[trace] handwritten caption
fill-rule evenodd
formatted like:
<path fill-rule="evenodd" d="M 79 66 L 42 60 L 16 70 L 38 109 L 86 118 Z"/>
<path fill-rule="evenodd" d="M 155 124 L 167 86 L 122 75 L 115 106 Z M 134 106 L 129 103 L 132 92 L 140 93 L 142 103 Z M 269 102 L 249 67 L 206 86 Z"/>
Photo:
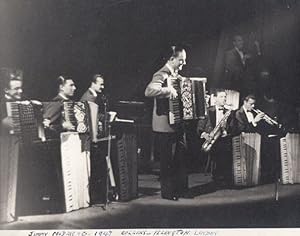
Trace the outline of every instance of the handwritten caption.
<path fill-rule="evenodd" d="M 48 231 L 41 230 L 39 231 L 31 231 L 26 235 L 31 236 L 112 236 L 116 235 L 125 236 L 217 236 L 218 232 L 214 231 L 210 231 L 197 229 L 159 229 L 155 230 L 149 229 L 150 230 L 144 229 L 129 229 L 127 230 L 73 230 L 75 231 L 70 230 Z"/>

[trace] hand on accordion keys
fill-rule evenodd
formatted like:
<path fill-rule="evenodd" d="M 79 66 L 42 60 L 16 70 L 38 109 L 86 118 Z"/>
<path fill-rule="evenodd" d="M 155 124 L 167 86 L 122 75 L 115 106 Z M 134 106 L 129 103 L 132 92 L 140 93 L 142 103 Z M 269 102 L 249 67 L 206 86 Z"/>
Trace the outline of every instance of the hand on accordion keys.
<path fill-rule="evenodd" d="M 170 91 L 170 99 L 174 99 L 178 97 L 178 94 L 176 90 L 171 86 L 169 87 Z"/>
<path fill-rule="evenodd" d="M 73 130 L 74 131 L 75 130 L 75 126 L 70 122 L 66 121 L 65 120 L 62 124 L 63 129 L 70 131 Z"/>

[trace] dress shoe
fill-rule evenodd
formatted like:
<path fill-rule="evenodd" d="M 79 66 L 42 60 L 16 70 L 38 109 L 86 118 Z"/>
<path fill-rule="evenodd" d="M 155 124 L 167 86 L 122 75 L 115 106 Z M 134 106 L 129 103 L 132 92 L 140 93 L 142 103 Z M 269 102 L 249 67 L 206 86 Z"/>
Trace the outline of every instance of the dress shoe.
<path fill-rule="evenodd" d="M 161 198 L 174 201 L 178 201 L 178 197 L 176 196 L 171 196 L 169 197 L 163 197 Z"/>
<path fill-rule="evenodd" d="M 192 194 L 188 192 L 186 193 L 185 193 L 181 195 L 180 194 L 180 198 L 189 199 L 193 199 L 194 198 L 193 194 Z"/>

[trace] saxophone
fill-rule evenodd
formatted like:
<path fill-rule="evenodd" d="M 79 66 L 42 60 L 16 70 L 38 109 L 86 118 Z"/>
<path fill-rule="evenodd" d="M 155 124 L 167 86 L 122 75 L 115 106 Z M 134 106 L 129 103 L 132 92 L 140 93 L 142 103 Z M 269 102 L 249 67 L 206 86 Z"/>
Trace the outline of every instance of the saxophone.
<path fill-rule="evenodd" d="M 228 110 L 224 115 L 222 119 L 221 120 L 212 131 L 209 136 L 209 139 L 205 140 L 205 141 L 202 146 L 202 150 L 205 152 L 209 152 L 211 149 L 213 145 L 221 135 L 222 133 L 221 131 L 223 126 L 224 126 L 227 121 L 227 120 L 231 113 L 231 110 Z"/>

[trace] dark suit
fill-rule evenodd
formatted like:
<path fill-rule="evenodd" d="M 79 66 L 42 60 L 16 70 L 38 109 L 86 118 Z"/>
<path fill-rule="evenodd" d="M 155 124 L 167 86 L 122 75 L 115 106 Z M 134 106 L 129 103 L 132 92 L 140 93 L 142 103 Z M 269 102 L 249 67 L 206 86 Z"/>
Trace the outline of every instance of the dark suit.
<path fill-rule="evenodd" d="M 88 101 L 96 103 L 97 96 L 94 96 L 94 95 L 90 90 L 89 88 L 82 96 L 80 100 L 81 101 Z"/>
<path fill-rule="evenodd" d="M 44 105 L 44 119 L 49 119 L 50 121 L 50 125 L 49 129 L 46 130 L 48 135 L 55 137 L 61 132 L 63 131 L 62 122 L 63 116 L 62 118 L 63 102 L 65 101 L 69 101 L 69 99 L 66 99 L 62 97 L 59 95 L 58 95 L 52 99 L 51 102 L 46 102 Z"/>
<path fill-rule="evenodd" d="M 232 49 L 230 50 L 225 52 L 225 59 L 224 57 L 225 66 L 224 64 L 225 69 L 224 88 L 234 89 L 235 90 L 240 91 L 242 85 L 243 75 L 245 70 L 245 66 L 242 62 L 242 60 L 239 54 L 236 49 Z"/>
<path fill-rule="evenodd" d="M 215 143 L 212 148 L 210 153 L 215 165 L 213 169 L 212 175 L 214 180 L 218 181 L 219 180 L 226 181 L 227 184 L 231 184 L 232 178 L 232 161 L 231 138 L 230 134 L 231 130 L 231 124 L 233 121 L 233 113 L 227 118 L 226 130 L 229 136 L 224 137 L 220 137 Z M 217 126 L 216 121 L 217 117 L 216 106 L 208 107 L 208 114 L 205 118 L 198 121 L 197 131 L 200 137 L 203 132 L 209 133 Z M 228 110 L 224 109 L 223 113 L 225 114 Z"/>
<path fill-rule="evenodd" d="M 240 55 L 235 48 L 225 52 L 224 63 L 224 80 L 220 87 L 222 87 L 239 91 L 242 97 L 250 93 L 255 93 L 256 88 L 255 77 L 255 71 L 254 66 L 256 59 L 257 61 L 257 56 L 248 59 L 243 61 Z"/>
<path fill-rule="evenodd" d="M 237 110 L 235 114 L 235 118 L 234 127 L 232 128 L 235 135 L 237 135 L 241 133 L 242 132 L 251 133 L 258 132 L 259 130 L 259 124 L 256 126 L 255 126 L 251 123 L 248 120 L 245 112 L 242 105 L 242 107 L 238 110 Z M 255 117 L 255 114 L 252 115 Z"/>
<path fill-rule="evenodd" d="M 91 163 L 91 175 L 89 185 L 90 183 L 90 196 L 92 204 L 99 203 L 104 203 L 106 200 L 107 188 L 106 190 L 107 184 L 107 165 L 106 161 L 107 151 L 107 142 L 98 142 L 97 144 L 91 145 L 91 153 L 90 157 Z M 101 113 L 101 109 L 103 106 L 103 102 L 99 100 L 99 93 L 98 96 L 94 96 L 94 94 L 88 89 L 82 96 L 79 101 L 85 101 L 92 102 L 96 103 L 99 107 L 100 111 L 99 112 L 99 119 L 102 123 L 102 128 L 104 125 L 105 114 Z"/>
<path fill-rule="evenodd" d="M 166 65 L 154 74 L 152 80 L 148 85 L 145 91 L 145 95 L 148 97 L 154 97 L 154 102 L 152 128 L 154 132 L 154 138 L 157 145 L 155 146 L 157 155 L 160 162 L 160 172 L 161 192 L 162 198 L 170 198 L 173 196 L 181 196 L 187 188 L 187 179 L 184 156 L 185 152 L 183 141 L 183 131 L 170 126 L 168 120 L 170 90 L 167 87 L 166 79 L 172 74 Z"/>

